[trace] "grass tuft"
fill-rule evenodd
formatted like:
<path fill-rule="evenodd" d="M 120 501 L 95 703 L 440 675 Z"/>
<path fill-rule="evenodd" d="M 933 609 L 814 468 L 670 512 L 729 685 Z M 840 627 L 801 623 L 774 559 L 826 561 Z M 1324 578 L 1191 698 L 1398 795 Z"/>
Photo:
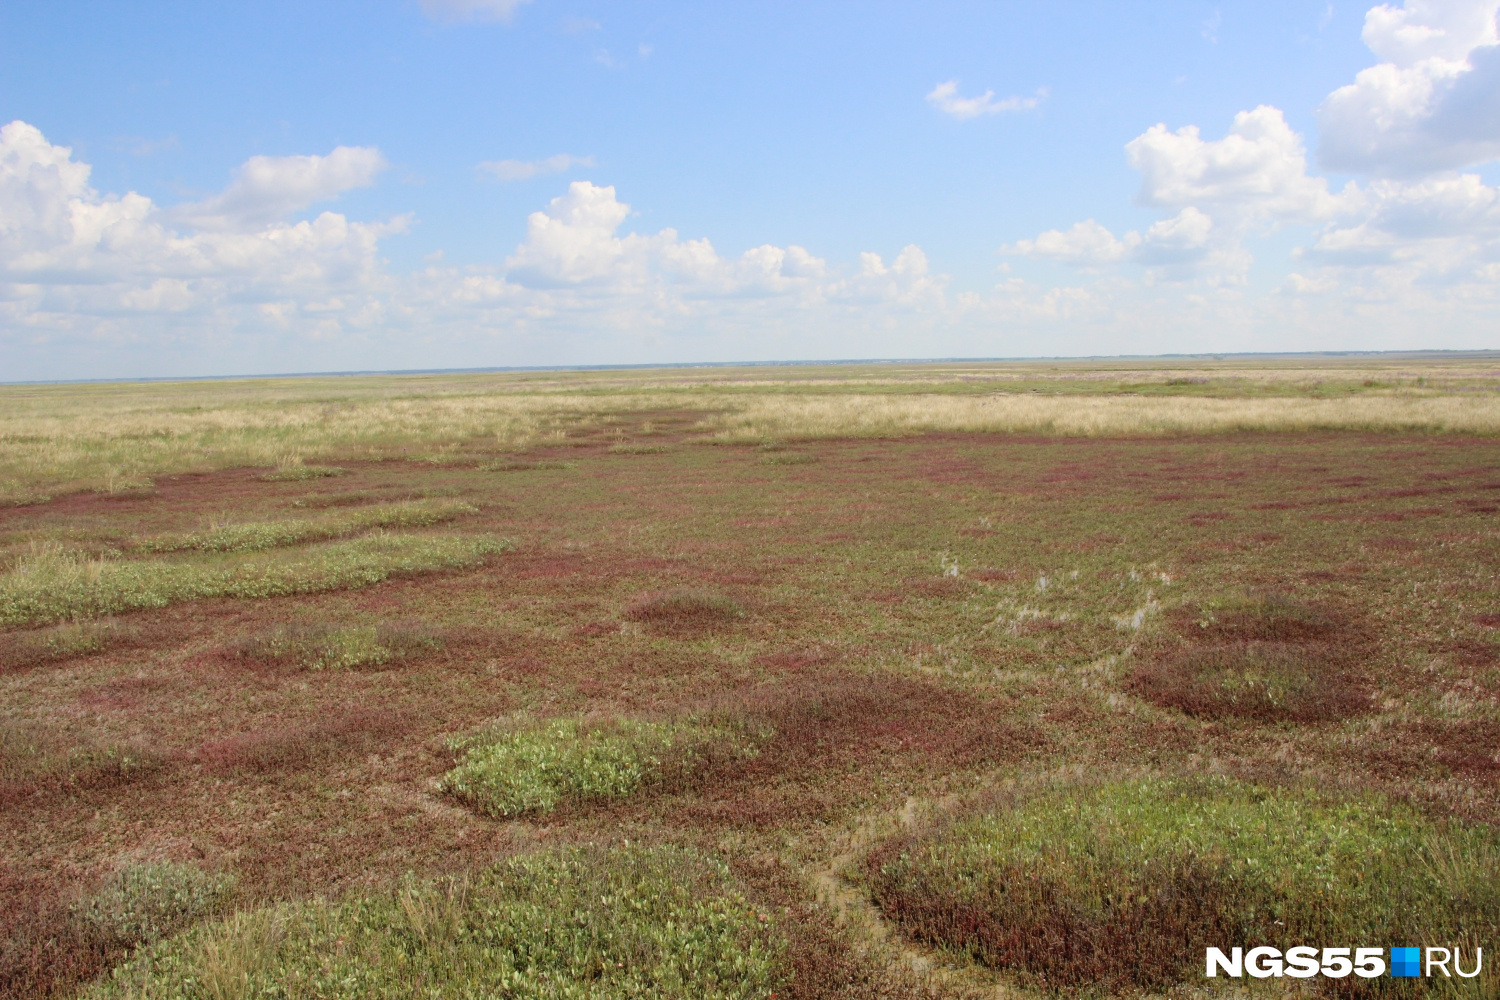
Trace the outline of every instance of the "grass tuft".
<path fill-rule="evenodd" d="M 928 834 L 891 842 L 871 856 L 868 871 L 873 898 L 888 917 L 918 940 L 965 954 L 989 966 L 1017 971 L 1029 985 L 1158 988 L 1199 977 L 1206 946 L 1425 941 L 1488 943 L 1500 932 L 1500 836 L 1493 830 L 1432 821 L 1400 803 L 1374 798 L 1336 800 L 1300 790 L 1262 788 L 1225 779 L 1187 780 L 1146 779 L 1092 785 L 1060 785 L 998 799 Z M 1364 984 L 1382 990 L 1388 981 Z"/>
<path fill-rule="evenodd" d="M 139 953 L 84 996 L 138 1000 L 183 1000 L 267 997 L 373 998 L 502 996 L 526 1000 L 645 1000 L 770 1000 L 782 982 L 784 945 L 771 917 L 746 900 L 723 862 L 688 848 L 635 846 L 614 849 L 586 848 L 540 853 L 513 859 L 470 878 L 422 885 L 411 882 L 394 892 L 336 902 L 313 901 L 248 912 L 198 927 Z"/>
<path fill-rule="evenodd" d="M 0 627 L 13 627 L 165 606 L 182 601 L 216 597 L 258 598 L 313 593 L 370 586 L 396 574 L 471 567 L 510 547 L 508 542 L 487 537 L 409 536 L 382 533 L 298 552 L 294 558 L 287 555 L 227 557 L 211 562 L 130 561 L 88 557 L 55 545 L 39 546 L 0 579 Z"/>
<path fill-rule="evenodd" d="M 319 518 L 217 525 L 206 531 L 183 534 L 162 535 L 144 540 L 135 547 L 141 551 L 162 553 L 194 550 L 208 552 L 241 552 L 258 551 L 336 538 L 375 528 L 396 528 L 425 527 L 447 522 L 463 515 L 477 513 L 478 508 L 466 503 L 414 501 L 372 506 L 356 511 Z"/>
<path fill-rule="evenodd" d="M 324 625 L 282 626 L 247 637 L 232 648 L 233 655 L 273 665 L 311 670 L 341 670 L 365 667 L 387 667 L 406 662 L 442 648 L 443 639 L 436 631 L 419 623 L 387 623 L 376 626 L 360 627 L 339 627 Z"/>
<path fill-rule="evenodd" d="M 629 443 L 621 443 L 610 446 L 608 450 L 610 454 L 635 455 L 642 455 L 665 454 L 672 450 L 669 446 L 661 444 Z"/>
<path fill-rule="evenodd" d="M 711 760 L 754 757 L 758 752 L 756 742 L 733 729 L 689 721 L 663 723 L 620 720 L 588 724 L 572 719 L 554 719 L 538 724 L 504 725 L 449 743 L 461 756 L 460 762 L 442 778 L 443 789 L 483 814 L 503 818 L 527 814 L 546 814 L 564 802 L 584 802 L 625 798 L 641 788 L 688 775 Z"/>
<path fill-rule="evenodd" d="M 284 466 L 279 466 L 273 471 L 259 477 L 263 482 L 299 482 L 345 475 L 348 471 L 342 467 L 314 465 L 289 464 Z"/>

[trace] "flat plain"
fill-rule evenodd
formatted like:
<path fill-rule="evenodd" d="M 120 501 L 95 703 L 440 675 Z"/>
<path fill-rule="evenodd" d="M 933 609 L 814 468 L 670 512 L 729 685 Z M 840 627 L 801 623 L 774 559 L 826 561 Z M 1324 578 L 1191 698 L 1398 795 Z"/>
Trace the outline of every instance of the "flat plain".
<path fill-rule="evenodd" d="M 1474 980 L 1278 979 L 1231 984 L 1239 991 L 1494 995 L 1500 914 L 1500 360 L 1434 357 L 710 368 L 0 387 L 0 991 L 9 996 L 898 997 L 1215 992 L 1201 972 L 1205 946 L 1443 944 L 1487 962 Z"/>

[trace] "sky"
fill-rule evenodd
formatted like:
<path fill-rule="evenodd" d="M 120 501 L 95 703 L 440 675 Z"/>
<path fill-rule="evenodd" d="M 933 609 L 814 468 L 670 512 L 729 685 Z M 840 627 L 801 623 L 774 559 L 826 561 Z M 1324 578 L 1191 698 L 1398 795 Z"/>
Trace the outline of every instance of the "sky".
<path fill-rule="evenodd" d="M 1270 351 L 1500 348 L 1500 0 L 1416 0 L 1376 6 L 1309 0 L 993 3 L 384 0 L 238 3 L 55 0 L 0 6 L 0 381 L 433 368 L 879 358 L 1014 357 Z"/>

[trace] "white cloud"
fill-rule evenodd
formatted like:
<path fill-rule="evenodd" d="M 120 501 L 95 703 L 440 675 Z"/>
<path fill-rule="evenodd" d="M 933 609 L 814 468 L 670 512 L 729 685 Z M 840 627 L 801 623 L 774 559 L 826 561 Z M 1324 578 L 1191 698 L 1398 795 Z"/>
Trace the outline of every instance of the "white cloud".
<path fill-rule="evenodd" d="M 1052 260 L 1077 266 L 1095 268 L 1127 259 L 1140 242 L 1139 234 L 1132 232 L 1118 239 L 1105 227 L 1091 218 L 1075 225 L 1068 230 L 1049 230 L 1030 240 L 1021 240 L 1012 246 L 1001 248 L 1006 252 L 1018 255 Z"/>
<path fill-rule="evenodd" d="M 331 199 L 348 190 L 370 186 L 387 163 L 376 148 L 339 146 L 326 156 L 254 156 L 240 167 L 229 187 L 220 194 L 201 202 L 180 206 L 172 210 L 173 219 L 203 229 L 227 230 L 260 227 L 319 202 Z"/>
<path fill-rule="evenodd" d="M 1266 105 L 1238 113 L 1228 134 L 1222 140 L 1204 141 L 1197 126 L 1187 126 L 1171 133 L 1165 124 L 1157 124 L 1125 146 L 1129 164 L 1141 172 L 1140 203 L 1160 207 L 1214 207 L 1239 219 L 1315 221 L 1331 218 L 1341 207 L 1340 198 L 1330 194 L 1326 179 L 1309 176 L 1302 138 L 1290 128 L 1279 109 Z"/>
<path fill-rule="evenodd" d="M 380 239 L 405 228 L 405 218 L 374 224 L 351 223 L 343 216 L 328 211 L 311 220 L 293 223 L 278 219 L 250 229 L 247 222 L 277 206 L 285 213 L 370 175 L 381 160 L 375 150 L 338 150 L 326 157 L 259 159 L 248 162 L 227 191 L 182 216 L 201 219 L 203 227 L 184 231 L 178 219 L 138 193 L 103 197 L 89 185 L 90 167 L 73 160 L 69 148 L 49 144 L 40 131 L 22 121 L 0 128 L 0 312 L 19 328 L 94 330 L 120 324 L 120 314 L 212 316 L 226 323 L 240 322 L 260 304 L 340 294 L 361 308 L 383 281 L 376 249 Z"/>
<path fill-rule="evenodd" d="M 1034 96 L 1027 97 L 1013 96 L 998 101 L 994 100 L 994 91 L 990 90 L 979 96 L 966 98 L 958 95 L 958 80 L 950 80 L 937 86 L 926 95 L 926 100 L 940 111 L 958 120 L 965 120 L 986 115 L 1034 110 L 1048 94 L 1045 88 L 1039 89 Z"/>
<path fill-rule="evenodd" d="M 1400 8 L 1382 4 L 1367 11 L 1363 40 L 1383 62 L 1358 73 L 1354 82 L 1331 93 L 1319 110 L 1320 135 L 1319 160 L 1325 168 L 1380 176 L 1407 177 L 1484 163 L 1500 157 L 1500 39 L 1495 22 L 1500 0 L 1409 0 Z"/>
<path fill-rule="evenodd" d="M 519 7 L 530 0 L 421 0 L 421 5 L 425 13 L 433 19 L 449 22 L 468 20 L 508 21 Z"/>
<path fill-rule="evenodd" d="M 520 181 L 542 176 L 565 172 L 576 167 L 594 167 L 596 162 L 592 156 L 575 156 L 568 154 L 557 154 L 543 159 L 530 161 L 512 160 L 485 161 L 478 164 L 478 171 L 502 181 Z"/>

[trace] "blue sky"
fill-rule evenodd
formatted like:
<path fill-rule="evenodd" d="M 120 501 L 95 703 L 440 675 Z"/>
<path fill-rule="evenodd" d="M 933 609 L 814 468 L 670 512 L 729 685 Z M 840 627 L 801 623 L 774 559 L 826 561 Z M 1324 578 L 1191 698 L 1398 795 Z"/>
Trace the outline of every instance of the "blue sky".
<path fill-rule="evenodd" d="M 0 379 L 421 367 L 849 357 L 1002 356 L 1190 351 L 1498 346 L 1500 73 L 1493 1 L 1410 0 L 1403 6 L 1314 3 L 623 4 L 447 0 L 301 4 L 61 3 L 0 8 L 0 149 Z"/>

